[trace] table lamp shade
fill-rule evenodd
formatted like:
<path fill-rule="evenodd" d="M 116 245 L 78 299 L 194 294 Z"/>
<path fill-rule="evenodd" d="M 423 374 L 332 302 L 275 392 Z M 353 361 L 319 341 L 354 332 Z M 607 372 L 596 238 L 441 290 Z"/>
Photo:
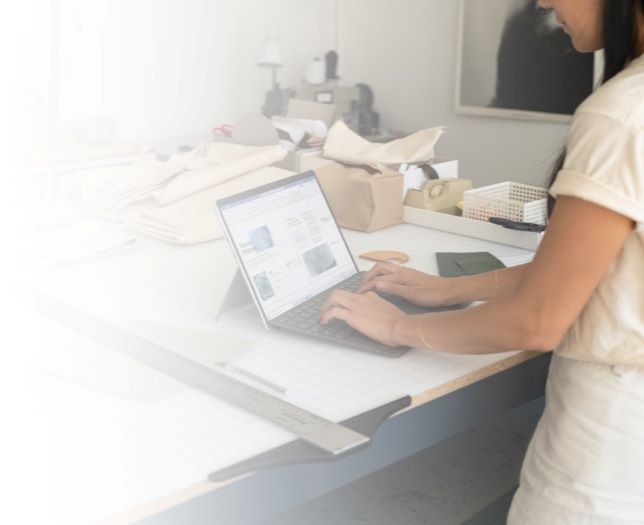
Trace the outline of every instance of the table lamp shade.
<path fill-rule="evenodd" d="M 282 66 L 281 55 L 278 43 L 273 33 L 269 33 L 265 42 L 259 62 L 259 67 L 271 67 L 276 68 Z"/>

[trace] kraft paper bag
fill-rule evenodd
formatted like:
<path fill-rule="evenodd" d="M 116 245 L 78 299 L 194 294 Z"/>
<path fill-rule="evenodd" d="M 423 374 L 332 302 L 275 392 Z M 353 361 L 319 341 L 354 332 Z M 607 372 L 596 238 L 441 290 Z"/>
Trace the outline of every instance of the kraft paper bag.
<path fill-rule="evenodd" d="M 403 184 L 403 177 L 401 173 L 385 167 L 360 166 L 337 163 L 333 163 L 316 171 L 317 177 L 338 223 L 340 226 L 366 232 L 371 232 L 403 222 L 403 204 L 402 200 Z"/>

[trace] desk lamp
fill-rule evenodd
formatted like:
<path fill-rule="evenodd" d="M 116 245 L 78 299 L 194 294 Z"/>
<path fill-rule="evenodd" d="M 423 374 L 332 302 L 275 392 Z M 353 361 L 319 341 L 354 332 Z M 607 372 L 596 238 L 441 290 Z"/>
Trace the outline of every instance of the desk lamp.
<path fill-rule="evenodd" d="M 263 110 L 263 114 L 270 118 L 271 116 L 281 114 L 283 107 L 283 97 L 277 79 L 277 70 L 283 66 L 279 46 L 274 31 L 270 30 L 268 34 L 258 66 L 272 70 L 272 89 L 266 93 L 266 98 Z"/>

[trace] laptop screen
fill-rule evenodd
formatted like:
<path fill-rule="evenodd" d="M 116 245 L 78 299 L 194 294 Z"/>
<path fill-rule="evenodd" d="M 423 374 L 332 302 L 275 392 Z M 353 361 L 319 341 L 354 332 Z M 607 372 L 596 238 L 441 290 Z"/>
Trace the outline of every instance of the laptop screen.
<path fill-rule="evenodd" d="M 310 298 L 336 285 L 358 271 L 313 172 L 307 172 L 218 202 L 219 211 L 247 278 L 267 320 L 271 320 Z"/>

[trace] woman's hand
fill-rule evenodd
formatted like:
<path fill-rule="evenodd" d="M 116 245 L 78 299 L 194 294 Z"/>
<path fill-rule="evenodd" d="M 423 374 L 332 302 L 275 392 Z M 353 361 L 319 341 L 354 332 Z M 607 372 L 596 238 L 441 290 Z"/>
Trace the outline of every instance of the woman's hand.
<path fill-rule="evenodd" d="M 418 305 L 425 306 L 438 306 L 450 304 L 448 298 L 449 287 L 452 283 L 450 279 L 434 276 L 415 270 L 390 263 L 378 263 L 368 272 L 358 293 L 363 293 L 374 290 L 380 292 L 398 296 Z"/>
<path fill-rule="evenodd" d="M 357 294 L 338 289 L 331 293 L 323 308 L 321 321 L 324 325 L 333 319 L 343 320 L 354 329 L 379 342 L 389 346 L 400 346 L 393 338 L 393 330 L 397 321 L 406 316 L 406 314 L 391 304 L 372 292 Z"/>

